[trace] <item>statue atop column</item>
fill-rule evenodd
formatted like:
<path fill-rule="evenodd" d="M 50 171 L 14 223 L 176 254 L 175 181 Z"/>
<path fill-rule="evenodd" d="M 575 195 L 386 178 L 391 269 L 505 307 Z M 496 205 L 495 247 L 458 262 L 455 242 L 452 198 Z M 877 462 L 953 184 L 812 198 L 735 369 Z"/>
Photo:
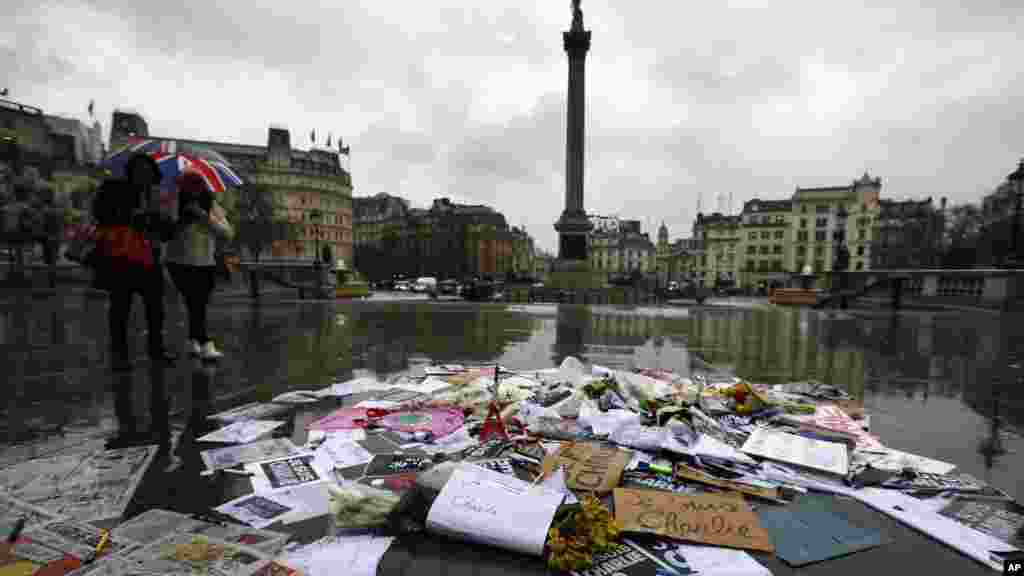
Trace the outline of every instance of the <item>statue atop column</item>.
<path fill-rule="evenodd" d="M 573 17 L 572 26 L 572 30 L 581 30 L 583 27 L 582 17 L 583 17 L 580 7 L 581 0 L 572 0 Z"/>

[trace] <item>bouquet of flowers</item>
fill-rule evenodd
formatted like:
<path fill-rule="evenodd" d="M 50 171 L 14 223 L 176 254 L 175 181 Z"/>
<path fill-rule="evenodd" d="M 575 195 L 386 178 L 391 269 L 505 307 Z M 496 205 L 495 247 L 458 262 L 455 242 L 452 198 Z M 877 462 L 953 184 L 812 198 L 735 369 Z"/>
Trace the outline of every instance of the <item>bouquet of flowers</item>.
<path fill-rule="evenodd" d="M 619 522 L 612 518 L 610 511 L 593 494 L 582 497 L 579 507 L 575 507 L 556 517 L 553 527 L 549 530 L 547 563 L 550 568 L 565 571 L 579 571 L 593 567 L 593 555 L 612 551 L 621 529 Z"/>

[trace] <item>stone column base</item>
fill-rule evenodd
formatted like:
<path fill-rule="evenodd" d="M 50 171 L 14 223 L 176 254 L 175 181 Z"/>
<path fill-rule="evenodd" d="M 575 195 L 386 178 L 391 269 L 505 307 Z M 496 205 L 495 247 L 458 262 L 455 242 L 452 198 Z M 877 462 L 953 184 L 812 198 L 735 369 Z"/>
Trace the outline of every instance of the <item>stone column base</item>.
<path fill-rule="evenodd" d="M 547 285 L 554 289 L 575 291 L 605 288 L 607 284 L 605 274 L 591 270 L 588 262 L 584 260 L 568 260 L 558 259 L 552 262 L 552 267 Z"/>

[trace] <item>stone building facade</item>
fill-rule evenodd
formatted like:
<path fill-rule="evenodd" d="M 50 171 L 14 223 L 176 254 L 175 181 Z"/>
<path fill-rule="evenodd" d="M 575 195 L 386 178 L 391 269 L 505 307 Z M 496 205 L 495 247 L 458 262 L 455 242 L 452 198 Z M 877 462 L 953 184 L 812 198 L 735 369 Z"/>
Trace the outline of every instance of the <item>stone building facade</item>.
<path fill-rule="evenodd" d="M 793 196 L 793 221 L 797 237 L 793 247 L 795 269 L 802 270 L 809 265 L 814 273 L 831 272 L 838 239 L 845 244 L 850 253 L 849 270 L 869 270 L 871 260 L 871 234 L 880 210 L 881 179 L 865 175 L 848 185 L 816 188 L 797 188 Z"/>
<path fill-rule="evenodd" d="M 384 193 L 372 197 L 356 198 L 354 202 L 356 245 L 356 268 L 373 280 L 385 280 L 400 274 L 407 277 L 431 276 L 443 279 L 463 279 L 473 277 L 529 277 L 533 275 L 534 244 L 532 238 L 522 229 L 509 227 L 503 215 L 487 206 L 452 203 L 448 198 L 435 199 L 429 209 L 410 208 L 407 200 Z"/>
<path fill-rule="evenodd" d="M 741 237 L 739 258 L 742 262 L 737 273 L 739 286 L 752 287 L 785 282 L 788 277 L 788 272 L 794 270 L 794 259 L 793 240 L 796 233 L 792 228 L 792 200 L 767 200 L 753 199 L 744 204 L 742 214 L 743 231 Z"/>
<path fill-rule="evenodd" d="M 696 279 L 699 285 L 709 287 L 734 285 L 737 281 L 740 267 L 742 217 L 726 215 L 717 212 L 709 215 L 698 214 L 693 226 L 693 237 L 700 242 L 700 249 L 697 254 Z"/>
<path fill-rule="evenodd" d="M 945 198 L 941 202 L 941 209 L 936 210 L 930 197 L 921 201 L 908 200 L 904 201 L 881 200 L 879 204 L 879 213 L 873 230 L 870 254 L 871 269 L 897 269 L 924 268 L 938 266 L 940 262 L 944 225 Z"/>
<path fill-rule="evenodd" d="M 649 235 L 641 231 L 641 222 L 637 220 L 621 220 L 596 217 L 592 219 L 593 229 L 589 235 L 591 271 L 605 275 L 608 280 L 624 277 L 638 275 L 646 277 L 655 275 L 657 262 L 655 245 L 651 241 Z"/>
<path fill-rule="evenodd" d="M 743 288 L 752 288 L 784 282 L 790 275 L 808 270 L 818 275 L 831 272 L 839 242 L 845 244 L 850 254 L 849 270 L 869 270 L 872 265 L 872 251 L 880 246 L 874 241 L 880 210 L 881 179 L 865 175 L 847 185 L 796 189 L 791 198 L 772 200 L 753 199 L 745 203 L 739 215 L 699 214 L 693 226 L 693 246 L 687 252 L 698 282 L 705 286 L 732 285 Z"/>
<path fill-rule="evenodd" d="M 317 258 L 317 246 L 327 246 L 333 260 L 340 260 L 349 267 L 353 260 L 353 223 L 352 186 L 350 174 L 343 169 L 337 152 L 322 149 L 300 150 L 291 147 L 289 130 L 281 127 L 269 127 L 267 146 L 156 137 L 150 135 L 145 119 L 133 112 L 114 111 L 110 142 L 112 150 L 122 146 L 132 136 L 156 139 L 167 139 L 206 148 L 223 156 L 248 184 L 260 186 L 271 191 L 279 217 L 285 218 L 296 225 L 298 238 L 274 239 L 270 248 L 270 257 L 279 259 L 310 260 Z"/>

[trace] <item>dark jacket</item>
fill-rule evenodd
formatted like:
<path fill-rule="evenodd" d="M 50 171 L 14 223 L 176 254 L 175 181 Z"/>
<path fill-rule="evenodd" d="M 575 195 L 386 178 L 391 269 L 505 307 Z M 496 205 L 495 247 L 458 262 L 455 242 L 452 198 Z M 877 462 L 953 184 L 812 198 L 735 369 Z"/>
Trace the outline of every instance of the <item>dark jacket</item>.
<path fill-rule="evenodd" d="M 165 242 L 171 239 L 175 231 L 174 221 L 156 211 L 147 212 L 141 211 L 141 200 L 139 190 L 127 180 L 108 179 L 101 184 L 94 199 L 92 209 L 94 218 L 98 226 L 131 226 L 151 239 Z M 138 290 L 145 283 L 141 271 L 128 277 L 120 275 L 115 279 L 103 260 L 99 258 L 90 263 L 95 271 L 93 287 L 108 290 L 115 286 Z M 154 243 L 154 254 L 158 253 L 158 248 Z"/>
<path fill-rule="evenodd" d="M 141 211 L 140 193 L 136 187 L 126 180 L 108 179 L 101 184 L 93 203 L 93 215 L 99 226 L 128 225 L 142 232 L 152 239 L 167 242 L 172 238 L 176 230 L 174 220 L 158 211 Z"/>

